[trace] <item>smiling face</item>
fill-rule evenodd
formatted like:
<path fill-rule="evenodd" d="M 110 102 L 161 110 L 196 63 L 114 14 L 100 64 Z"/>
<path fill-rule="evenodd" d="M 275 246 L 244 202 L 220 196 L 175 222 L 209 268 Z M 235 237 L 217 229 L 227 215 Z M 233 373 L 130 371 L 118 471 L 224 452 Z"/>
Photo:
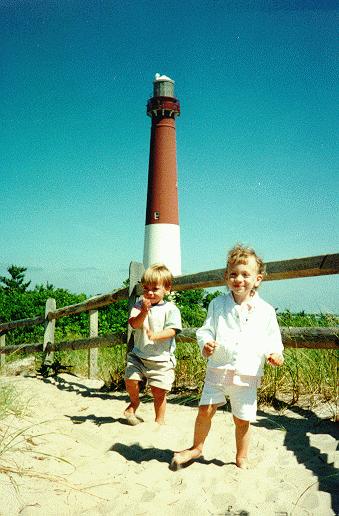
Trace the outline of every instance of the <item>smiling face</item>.
<path fill-rule="evenodd" d="M 250 299 L 253 295 L 255 290 L 259 285 L 263 278 L 262 274 L 258 273 L 258 265 L 254 256 L 249 256 L 245 259 L 228 265 L 225 275 L 226 284 L 233 294 L 234 300 L 239 304 Z"/>

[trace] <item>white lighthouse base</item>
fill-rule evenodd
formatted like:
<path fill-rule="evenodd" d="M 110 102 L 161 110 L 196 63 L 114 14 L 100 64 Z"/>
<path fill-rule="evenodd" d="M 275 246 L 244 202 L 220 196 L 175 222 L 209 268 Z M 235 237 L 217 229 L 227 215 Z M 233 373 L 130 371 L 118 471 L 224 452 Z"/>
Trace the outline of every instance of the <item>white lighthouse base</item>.
<path fill-rule="evenodd" d="M 157 224 L 150 224 L 145 226 L 144 255 L 143 259 L 144 267 L 146 268 L 155 263 L 164 263 L 170 270 L 175 277 L 181 275 L 181 258 L 180 235 L 180 229 L 179 225 L 173 224 L 165 224 L 159 223 Z"/>

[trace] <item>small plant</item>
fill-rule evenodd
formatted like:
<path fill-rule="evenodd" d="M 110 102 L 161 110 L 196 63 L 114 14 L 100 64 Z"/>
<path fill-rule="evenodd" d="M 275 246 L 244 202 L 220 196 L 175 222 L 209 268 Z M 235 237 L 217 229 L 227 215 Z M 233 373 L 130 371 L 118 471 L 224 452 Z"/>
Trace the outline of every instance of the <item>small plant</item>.
<path fill-rule="evenodd" d="M 0 385 L 0 421 L 7 417 L 12 415 L 18 417 L 22 416 L 25 411 L 27 406 L 24 402 L 20 400 L 17 390 L 11 385 L 1 382 Z"/>
<path fill-rule="evenodd" d="M 27 409 L 27 404 L 23 401 L 15 388 L 11 385 L 2 382 L 0 385 L 0 459 L 3 454 L 14 446 L 21 434 L 21 432 L 17 430 L 13 430 L 7 421 L 10 418 L 19 418 L 23 417 Z"/>
<path fill-rule="evenodd" d="M 47 364 L 43 363 L 37 370 L 38 373 L 45 378 L 52 376 L 55 376 L 61 373 L 68 372 L 72 369 L 72 366 L 62 364 L 59 359 L 55 359 L 51 364 Z"/>
<path fill-rule="evenodd" d="M 100 378 L 104 381 L 106 387 L 112 390 L 125 390 L 124 375 L 126 361 L 127 345 L 118 345 L 111 348 L 103 348 L 99 350 L 98 362 Z"/>

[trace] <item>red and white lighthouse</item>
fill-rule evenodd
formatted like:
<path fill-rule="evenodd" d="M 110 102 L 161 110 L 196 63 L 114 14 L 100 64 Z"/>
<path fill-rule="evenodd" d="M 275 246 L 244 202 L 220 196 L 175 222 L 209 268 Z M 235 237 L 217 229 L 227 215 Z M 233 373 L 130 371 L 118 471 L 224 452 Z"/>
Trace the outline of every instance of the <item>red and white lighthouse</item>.
<path fill-rule="evenodd" d="M 169 268 L 174 276 L 181 275 L 181 261 L 180 232 L 178 208 L 177 168 L 176 161 L 176 136 L 175 119 L 180 113 L 180 103 L 174 96 L 174 81 L 168 77 L 156 74 L 153 83 L 153 97 L 147 102 L 147 115 L 152 118 L 149 163 L 146 219 L 143 261 L 145 268 L 157 262 L 162 262 Z"/>

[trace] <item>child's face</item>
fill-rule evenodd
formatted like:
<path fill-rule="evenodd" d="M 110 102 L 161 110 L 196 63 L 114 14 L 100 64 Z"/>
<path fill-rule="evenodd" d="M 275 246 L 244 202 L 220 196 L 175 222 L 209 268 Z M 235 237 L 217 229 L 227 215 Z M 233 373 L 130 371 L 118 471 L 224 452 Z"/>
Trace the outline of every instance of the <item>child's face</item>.
<path fill-rule="evenodd" d="M 153 285 L 143 285 L 143 294 L 144 298 L 149 300 L 152 304 L 156 304 L 162 301 L 164 297 L 169 291 L 162 285 L 158 283 L 159 284 Z"/>
<path fill-rule="evenodd" d="M 237 303 L 241 303 L 244 301 L 249 300 L 253 293 L 253 290 L 258 287 L 263 278 L 261 274 L 258 273 L 258 267 L 254 256 L 247 257 L 246 264 L 238 263 L 229 266 L 225 273 L 225 278 L 228 288 L 232 291 L 234 298 Z"/>

